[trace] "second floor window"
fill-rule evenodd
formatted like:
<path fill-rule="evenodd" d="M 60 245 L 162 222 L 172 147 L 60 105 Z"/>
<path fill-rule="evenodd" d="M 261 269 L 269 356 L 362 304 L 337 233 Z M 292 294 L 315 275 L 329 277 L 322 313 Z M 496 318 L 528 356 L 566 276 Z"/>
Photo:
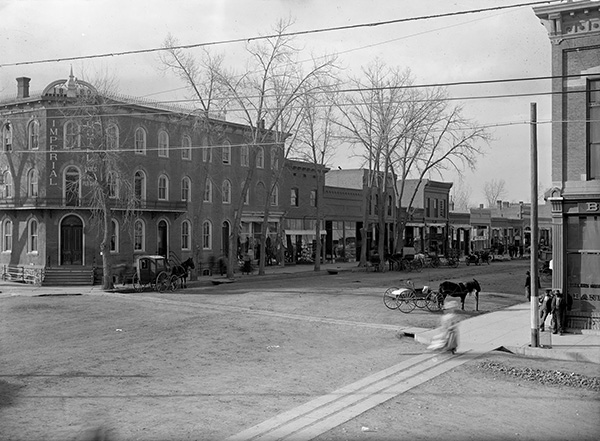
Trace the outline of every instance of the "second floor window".
<path fill-rule="evenodd" d="M 210 179 L 206 179 L 204 195 L 203 200 L 205 202 L 212 202 L 212 181 L 211 183 Z"/>
<path fill-rule="evenodd" d="M 168 200 L 168 179 L 165 175 L 161 175 L 159 178 L 158 185 L 158 199 L 161 200 Z"/>
<path fill-rule="evenodd" d="M 311 206 L 315 207 L 317 202 L 317 194 L 316 190 L 311 190 L 310 193 L 310 206 Z"/>
<path fill-rule="evenodd" d="M 2 195 L 5 198 L 12 198 L 13 196 L 13 190 L 12 192 L 13 185 L 12 180 L 12 176 L 10 171 L 7 170 L 3 173 L 4 191 Z"/>
<path fill-rule="evenodd" d="M 224 180 L 222 186 L 222 203 L 226 204 L 230 204 L 231 202 L 231 184 L 229 180 Z"/>
<path fill-rule="evenodd" d="M 169 155 L 168 148 L 169 150 L 169 138 L 167 132 L 163 130 L 161 130 L 158 135 L 158 156 L 161 157 L 168 157 Z"/>
<path fill-rule="evenodd" d="M 203 162 L 212 162 L 212 148 L 209 146 L 207 146 L 202 148 L 202 158 Z"/>
<path fill-rule="evenodd" d="M 28 173 L 28 196 L 31 197 L 37 197 L 38 195 L 39 183 L 38 184 L 39 179 L 39 175 L 36 169 L 31 169 Z"/>
<path fill-rule="evenodd" d="M 114 172 L 108 172 L 107 178 L 108 186 L 108 197 L 112 199 L 117 198 L 118 196 L 118 181 L 117 174 Z"/>
<path fill-rule="evenodd" d="M 256 167 L 261 169 L 264 168 L 264 150 L 261 146 L 257 147 L 256 163 Z"/>
<path fill-rule="evenodd" d="M 298 188 L 293 188 L 291 189 L 291 193 L 290 202 L 291 206 L 297 206 L 299 205 L 298 196 Z"/>
<path fill-rule="evenodd" d="M 146 179 L 145 174 L 141 171 L 136 171 L 134 178 L 134 194 L 137 200 L 141 201 L 145 200 L 146 190 Z"/>
<path fill-rule="evenodd" d="M 186 202 L 190 202 L 191 201 L 190 194 L 190 189 L 191 183 L 190 185 L 190 180 L 188 177 L 184 177 L 181 182 L 181 200 Z"/>
<path fill-rule="evenodd" d="M 106 150 L 117 150 L 119 147 L 119 133 L 118 126 L 114 123 L 109 125 L 106 131 Z"/>

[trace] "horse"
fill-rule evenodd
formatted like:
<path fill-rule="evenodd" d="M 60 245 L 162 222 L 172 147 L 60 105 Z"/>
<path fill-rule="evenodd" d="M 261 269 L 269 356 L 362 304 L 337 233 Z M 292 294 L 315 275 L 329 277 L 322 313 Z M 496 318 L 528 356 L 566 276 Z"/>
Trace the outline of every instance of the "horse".
<path fill-rule="evenodd" d="M 439 286 L 439 293 L 442 294 L 444 300 L 448 296 L 455 297 L 459 297 L 461 300 L 461 309 L 464 310 L 464 305 L 466 296 L 471 293 L 475 292 L 476 298 L 476 310 L 478 310 L 478 300 L 481 289 L 479 282 L 475 279 L 465 283 L 458 283 L 447 281 L 442 282 Z"/>
<path fill-rule="evenodd" d="M 190 269 L 195 269 L 195 265 L 192 257 L 190 257 L 179 265 L 173 266 L 171 275 L 176 275 L 181 281 L 181 288 L 187 288 L 187 281 L 188 273 Z"/>

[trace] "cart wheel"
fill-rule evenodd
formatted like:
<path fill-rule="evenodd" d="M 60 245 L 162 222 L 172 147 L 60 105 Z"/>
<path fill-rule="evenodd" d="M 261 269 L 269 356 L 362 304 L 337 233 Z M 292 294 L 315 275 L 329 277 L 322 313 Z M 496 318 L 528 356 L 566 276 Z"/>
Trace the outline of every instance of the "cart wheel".
<path fill-rule="evenodd" d="M 165 271 L 161 271 L 156 278 L 155 285 L 155 289 L 159 292 L 161 293 L 167 290 L 169 286 L 170 282 L 169 281 L 170 277 Z"/>
<path fill-rule="evenodd" d="M 441 293 L 435 291 L 431 291 L 427 296 L 426 298 L 427 302 L 426 303 L 427 309 L 428 309 L 433 312 L 440 311 L 443 307 L 443 297 Z"/>
<path fill-rule="evenodd" d="M 396 295 L 391 293 L 399 289 L 396 287 L 392 287 L 385 290 L 383 297 L 383 301 L 385 306 L 390 309 L 396 309 L 398 308 L 398 304 L 396 301 Z"/>
<path fill-rule="evenodd" d="M 401 294 L 397 296 L 398 309 L 404 313 L 409 313 L 416 308 L 416 297 L 414 291 L 406 291 Z"/>
<path fill-rule="evenodd" d="M 455 258 L 451 258 L 449 261 L 449 266 L 453 268 L 455 268 L 459 266 L 459 259 Z"/>
<path fill-rule="evenodd" d="M 170 278 L 169 285 L 169 289 L 170 291 L 174 291 L 176 290 L 178 285 L 179 277 L 175 275 L 172 275 Z"/>
<path fill-rule="evenodd" d="M 415 299 L 415 303 L 416 307 L 422 309 L 427 307 L 427 298 L 425 297 L 416 297 Z"/>

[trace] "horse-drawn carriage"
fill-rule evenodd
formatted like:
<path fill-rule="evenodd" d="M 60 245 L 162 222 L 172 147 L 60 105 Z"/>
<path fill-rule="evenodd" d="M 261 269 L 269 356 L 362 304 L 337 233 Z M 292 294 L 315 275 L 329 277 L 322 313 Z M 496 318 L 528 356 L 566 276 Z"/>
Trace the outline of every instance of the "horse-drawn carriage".
<path fill-rule="evenodd" d="M 159 255 L 143 255 L 137 256 L 132 267 L 125 265 L 121 265 L 112 272 L 116 282 L 125 285 L 132 285 L 135 290 L 139 292 L 150 289 L 160 292 L 173 291 L 179 287 L 186 287 L 188 270 L 195 267 L 192 258 L 180 263 L 176 257 L 172 257 L 173 263 L 169 263 L 169 260 L 165 256 Z"/>

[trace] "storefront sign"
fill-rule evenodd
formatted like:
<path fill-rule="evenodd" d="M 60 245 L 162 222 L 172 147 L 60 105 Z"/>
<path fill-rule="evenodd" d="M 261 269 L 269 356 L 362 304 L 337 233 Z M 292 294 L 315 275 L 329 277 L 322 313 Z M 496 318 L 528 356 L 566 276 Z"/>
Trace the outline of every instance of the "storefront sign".
<path fill-rule="evenodd" d="M 58 128 L 56 125 L 56 119 L 50 120 L 49 135 L 49 148 L 50 152 L 49 157 L 50 168 L 49 179 L 49 185 L 54 186 L 58 185 L 58 177 L 56 171 L 56 163 L 58 159 L 58 154 L 54 151 L 58 150 Z"/>

